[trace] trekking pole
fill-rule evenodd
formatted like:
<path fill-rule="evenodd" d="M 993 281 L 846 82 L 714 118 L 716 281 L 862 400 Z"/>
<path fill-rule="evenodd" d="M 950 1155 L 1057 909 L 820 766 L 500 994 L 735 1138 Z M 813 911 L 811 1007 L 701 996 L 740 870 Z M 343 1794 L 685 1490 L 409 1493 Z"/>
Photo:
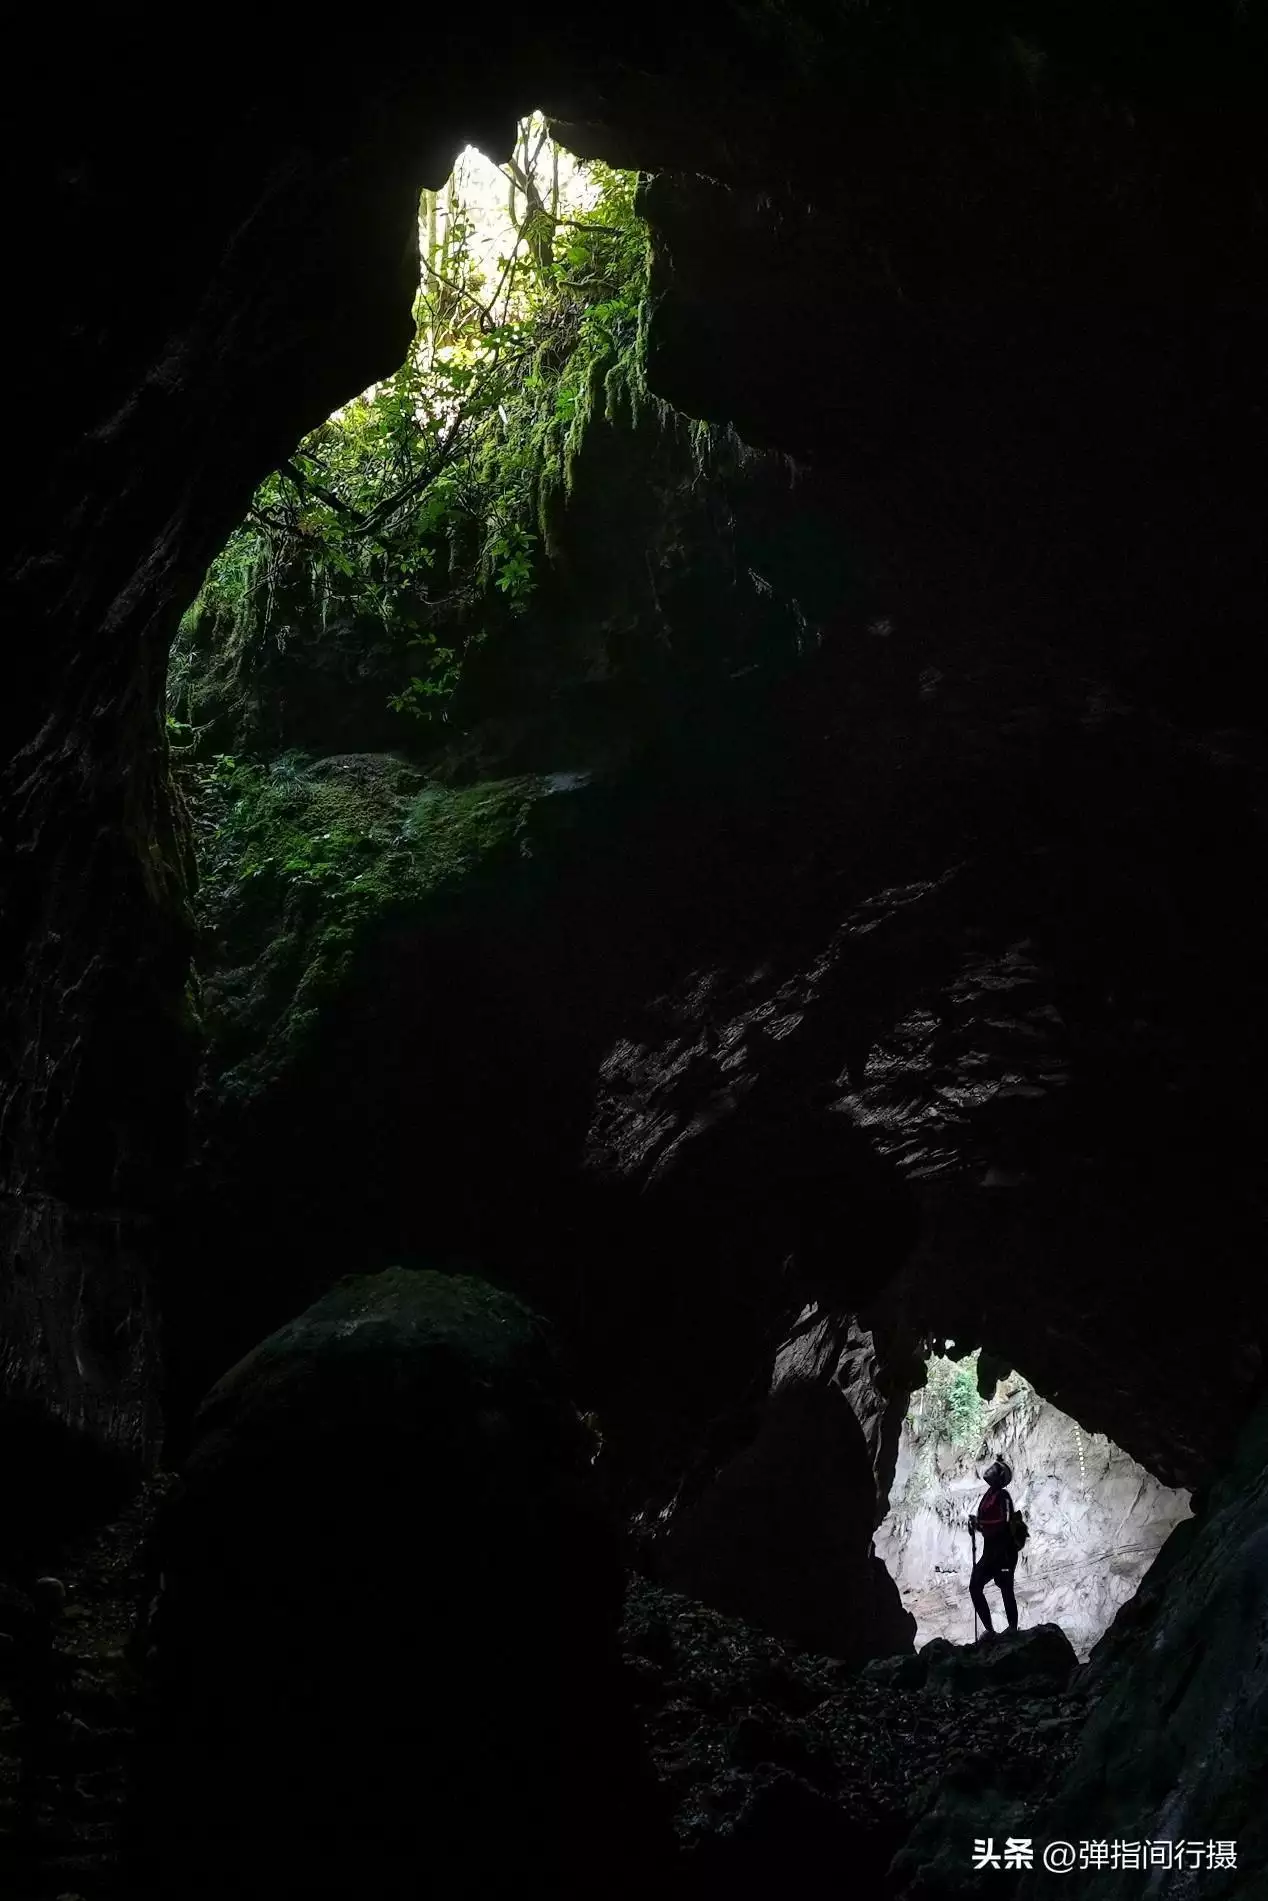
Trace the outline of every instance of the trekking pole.
<path fill-rule="evenodd" d="M 972 1599 L 972 1573 L 976 1568 L 976 1538 L 974 1530 L 970 1527 L 972 1562 L 970 1589 L 971 1602 L 973 1607 L 973 1643 L 975 1647 L 978 1640 L 977 1634 L 978 1622 L 975 1600 Z"/>

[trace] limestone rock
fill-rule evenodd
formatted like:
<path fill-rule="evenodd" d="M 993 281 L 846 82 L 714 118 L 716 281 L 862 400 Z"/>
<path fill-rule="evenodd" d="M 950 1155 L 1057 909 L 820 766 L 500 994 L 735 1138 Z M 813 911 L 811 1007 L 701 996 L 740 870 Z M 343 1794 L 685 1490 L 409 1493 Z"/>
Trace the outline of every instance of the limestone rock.
<path fill-rule="evenodd" d="M 887 1340 L 851 1319 L 835 1378 L 864 1430 L 872 1460 L 876 1483 L 876 1523 L 880 1523 L 887 1509 L 894 1478 L 903 1422 L 911 1389 L 908 1382 L 924 1365 L 911 1350 L 912 1342 Z"/>

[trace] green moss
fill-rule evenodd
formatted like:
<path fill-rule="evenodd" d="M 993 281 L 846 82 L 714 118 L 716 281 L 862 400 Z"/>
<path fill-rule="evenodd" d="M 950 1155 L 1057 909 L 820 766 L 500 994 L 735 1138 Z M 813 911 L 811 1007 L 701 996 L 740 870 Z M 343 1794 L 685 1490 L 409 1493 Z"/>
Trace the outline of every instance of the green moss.
<path fill-rule="evenodd" d="M 226 1097 L 247 1097 L 276 1078 L 311 1044 L 327 1007 L 345 986 L 357 957 L 378 932 L 392 923 L 444 923 L 490 901 L 507 911 L 546 868 L 537 848 L 558 828 L 555 816 L 567 800 L 553 795 L 548 816 L 539 811 L 550 784 L 526 776 L 454 789 L 426 783 L 417 769 L 390 755 L 353 755 L 314 762 L 292 753 L 268 766 L 225 760 L 207 776 L 204 791 L 217 821 L 204 864 L 199 907 L 204 946 L 204 1008 L 213 1084 Z"/>
<path fill-rule="evenodd" d="M 438 1349 L 485 1379 L 514 1369 L 518 1362 L 543 1359 L 544 1340 L 538 1319 L 514 1297 L 473 1276 L 394 1267 L 372 1275 L 348 1275 L 303 1314 L 270 1336 L 231 1372 L 212 1396 L 209 1405 L 265 1370 L 273 1362 L 292 1363 L 297 1356 L 342 1362 L 365 1357 L 380 1369 L 372 1377 L 382 1384 L 382 1369 L 392 1359 L 430 1364 Z"/>

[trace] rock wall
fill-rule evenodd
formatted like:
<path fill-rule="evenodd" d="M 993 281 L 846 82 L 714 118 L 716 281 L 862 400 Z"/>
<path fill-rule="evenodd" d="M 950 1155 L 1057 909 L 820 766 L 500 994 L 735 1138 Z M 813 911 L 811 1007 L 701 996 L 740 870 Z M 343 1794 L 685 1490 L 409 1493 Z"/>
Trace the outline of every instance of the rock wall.
<path fill-rule="evenodd" d="M 1022 1625 L 1054 1623 L 1064 1630 L 1083 1660 L 1134 1592 L 1174 1527 L 1189 1518 L 1189 1493 L 1166 1487 L 1102 1435 L 1086 1433 L 1062 1411 L 1023 1388 L 1010 1403 L 1011 1409 L 989 1428 L 975 1458 L 941 1442 L 933 1475 L 926 1468 L 927 1451 L 906 1421 L 901 1432 L 890 1510 L 876 1533 L 876 1549 L 899 1588 L 904 1607 L 916 1617 L 918 1645 L 937 1637 L 967 1642 L 974 1619 L 967 1589 L 971 1558 L 967 1519 L 983 1492 L 979 1471 L 997 1454 L 1013 1465 L 1013 1500 L 1027 1518 L 1031 1535 L 1017 1567 L 1015 1586 Z"/>
<path fill-rule="evenodd" d="M 771 1633 L 838 1658 L 851 1665 L 910 1650 L 915 1623 L 900 1607 L 892 1581 L 873 1554 L 870 1537 L 876 1483 L 864 1434 L 839 1389 L 828 1382 L 790 1381 L 773 1395 L 753 1443 L 726 1466 L 696 1504 L 674 1521 L 659 1553 L 658 1574 L 668 1586 Z"/>
<path fill-rule="evenodd" d="M 32 263 L 22 304 L 30 389 L 50 392 L 44 404 L 15 396 L 14 423 L 32 445 L 22 503 L 12 519 L 0 583 L 28 662 L 0 703 L 0 879 L 4 928 L 0 949 L 0 1188 L 10 1243 L 0 1275 L 0 1320 L 13 1347 L 4 1364 L 4 1402 L 29 1406 L 144 1460 L 154 1455 L 156 1418 L 135 1396 L 161 1383 L 154 1282 L 157 1224 L 185 1159 L 199 1032 L 190 992 L 192 855 L 169 775 L 162 711 L 166 658 L 178 616 L 263 475 L 333 408 L 400 361 L 410 333 L 420 184 L 442 182 L 465 139 L 511 140 L 513 93 L 493 51 L 458 47 L 422 62 L 433 106 L 409 86 L 359 90 L 318 134 L 309 106 L 341 55 L 339 27 L 300 42 L 261 19 L 250 59 L 205 35 L 196 65 L 168 63 L 166 25 L 142 10 L 125 33 L 88 21 L 73 54 L 37 35 L 32 63 L 59 71 L 56 104 L 29 117 L 19 101 L 6 129 L 29 181 L 15 242 Z M 75 1354 L 81 1321 L 109 1337 L 109 1351 Z"/>
<path fill-rule="evenodd" d="M 1097 1699 L 1079 1752 L 1053 1804 L 1033 1820 L 1035 1838 L 1199 1844 L 1198 1870 L 1186 1855 L 1179 1873 L 1160 1863 L 1147 1870 L 1093 1868 L 1062 1876 L 1034 1872 L 1022 1879 L 1022 1901 L 1059 1892 L 1083 1901 L 1164 1895 L 1207 1896 L 1213 1901 L 1259 1901 L 1268 1868 L 1268 1807 L 1263 1800 L 1268 1750 L 1268 1404 L 1262 1404 L 1247 1423 L 1230 1467 L 1215 1483 L 1199 1519 L 1181 1523 L 1158 1557 L 1158 1589 L 1146 1578 L 1139 1604 L 1128 1605 L 1095 1652 L 1087 1671 L 1089 1695 Z M 1211 1865 L 1207 1843 L 1230 1844 L 1233 1864 Z"/>
<path fill-rule="evenodd" d="M 728 1462 L 704 1468 L 704 1486 L 690 1489 L 655 1550 L 656 1572 L 672 1585 L 781 1637 L 828 1652 L 853 1668 L 871 1659 L 909 1653 L 915 1628 L 868 1536 L 892 1473 L 903 1402 L 878 1359 L 872 1335 L 853 1318 L 811 1305 L 804 1310 L 775 1355 L 769 1393 L 762 1402 L 722 1423 L 723 1434 L 751 1441 Z"/>

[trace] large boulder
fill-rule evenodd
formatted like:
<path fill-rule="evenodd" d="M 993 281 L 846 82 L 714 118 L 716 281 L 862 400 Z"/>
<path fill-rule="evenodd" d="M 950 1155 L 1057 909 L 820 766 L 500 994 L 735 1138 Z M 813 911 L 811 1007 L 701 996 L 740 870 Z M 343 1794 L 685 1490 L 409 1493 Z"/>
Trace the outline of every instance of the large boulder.
<path fill-rule="evenodd" d="M 924 1647 L 920 1654 L 926 1662 L 926 1690 L 945 1695 L 967 1694 L 1023 1684 L 1036 1690 L 1061 1691 L 1068 1686 L 1077 1667 L 1077 1657 L 1065 1633 L 1056 1624 L 1044 1624 L 1010 1633 L 1002 1633 L 973 1645 L 956 1646 L 939 1639 Z"/>
<path fill-rule="evenodd" d="M 1203 1519 L 1180 1526 L 1162 1557 L 1161 1589 L 1151 1590 L 1142 1616 L 1109 1633 L 1091 1663 L 1100 1695 L 1078 1755 L 1051 1808 L 1032 1831 L 1039 1838 L 1200 1844 L 1191 1888 L 1159 1867 L 1143 1885 L 1140 1871 L 1094 1868 L 1061 1878 L 1034 1872 L 1019 1892 L 1029 1899 L 1057 1886 L 1065 1896 L 1109 1901 L 1154 1894 L 1165 1880 L 1167 1893 L 1199 1893 L 1208 1901 L 1249 1901 L 1263 1894 L 1268 1857 L 1268 1805 L 1263 1801 L 1268 1759 L 1268 1402 L 1263 1400 L 1244 1429 L 1231 1469 L 1213 1486 Z M 1215 1866 L 1207 1856 L 1207 1843 L 1235 1843 L 1235 1866 Z"/>
<path fill-rule="evenodd" d="M 515 1300 L 474 1278 L 397 1269 L 345 1281 L 241 1360 L 206 1397 L 180 1492 L 161 1535 L 164 1584 L 154 1633 L 156 1738 L 141 1757 L 150 1868 L 164 1892 L 246 1895 L 388 1893 L 507 1895 L 529 1875 L 567 1896 L 635 1877 L 655 1827 L 640 1806 L 641 1770 L 615 1649 L 623 1586 L 617 1548 L 591 1501 L 586 1429 L 557 1386 L 549 1345 L 536 1319 Z"/>

